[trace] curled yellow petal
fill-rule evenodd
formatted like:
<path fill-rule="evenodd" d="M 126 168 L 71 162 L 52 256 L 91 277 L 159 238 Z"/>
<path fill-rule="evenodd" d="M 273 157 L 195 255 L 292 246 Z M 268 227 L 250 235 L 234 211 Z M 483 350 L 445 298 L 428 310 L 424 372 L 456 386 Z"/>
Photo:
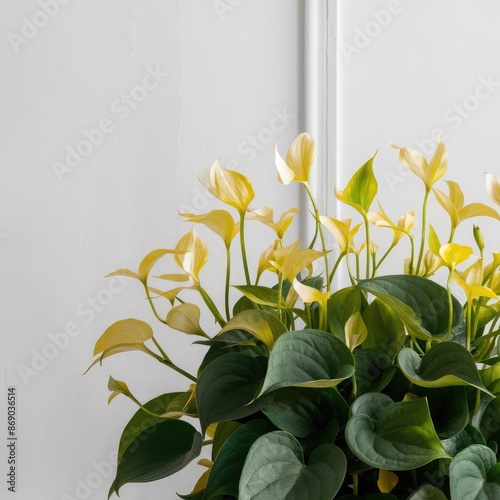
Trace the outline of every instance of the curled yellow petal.
<path fill-rule="evenodd" d="M 196 215 L 189 213 L 181 213 L 180 215 L 186 218 L 187 221 L 197 223 L 202 223 L 223 239 L 226 248 L 229 248 L 233 239 L 239 230 L 239 222 L 235 222 L 233 218 L 229 212 L 225 210 L 213 210 L 205 214 Z"/>
<path fill-rule="evenodd" d="M 249 205 L 254 197 L 254 190 L 248 178 L 244 175 L 236 171 L 222 168 L 217 159 L 211 168 L 208 176 L 200 176 L 200 181 L 209 192 L 222 202 L 237 209 L 240 214 L 244 214 Z"/>
<path fill-rule="evenodd" d="M 176 246 L 176 253 L 174 257 L 176 262 L 185 272 L 189 274 L 195 283 L 199 283 L 199 273 L 208 260 L 208 250 L 207 246 L 201 237 L 197 234 L 193 228 L 180 239 Z"/>
<path fill-rule="evenodd" d="M 286 161 L 280 156 L 276 144 L 275 153 L 276 166 L 278 171 L 278 180 L 284 184 L 289 184 L 292 182 L 300 182 L 307 183 L 309 180 L 311 168 L 315 158 L 315 143 L 311 136 L 307 133 L 302 133 L 294 140 L 289 149 L 286 156 Z"/>
<path fill-rule="evenodd" d="M 184 303 L 172 308 L 168 313 L 166 318 L 166 322 L 169 327 L 173 329 L 184 333 L 206 337 L 205 333 L 200 326 L 200 310 L 197 305 L 189 303 Z"/>
<path fill-rule="evenodd" d="M 399 478 L 394 472 L 383 469 L 380 469 L 378 478 L 377 483 L 378 489 L 383 493 L 390 493 L 393 489 L 399 482 Z"/>
<path fill-rule="evenodd" d="M 445 174 L 447 169 L 448 155 L 442 139 L 439 140 L 434 154 L 429 163 L 422 153 L 411 149 L 400 147 L 391 143 L 392 147 L 399 150 L 399 159 L 401 163 L 424 182 L 427 190 L 430 190 L 435 183 Z"/>
<path fill-rule="evenodd" d="M 490 173 L 486 173 L 486 190 L 489 197 L 498 205 L 500 205 L 500 178 Z"/>
<path fill-rule="evenodd" d="M 284 212 L 278 221 L 274 222 L 274 215 L 272 207 L 266 205 L 258 209 L 248 209 L 246 218 L 249 220 L 256 220 L 266 225 L 275 231 L 276 235 L 279 239 L 283 239 L 284 236 L 293 219 L 293 214 L 300 212 L 297 208 L 292 208 Z"/>
<path fill-rule="evenodd" d="M 445 263 L 449 268 L 453 269 L 459 264 L 465 261 L 472 255 L 473 251 L 471 247 L 466 246 L 455 243 L 447 243 L 442 245 L 439 251 L 439 254 Z"/>
<path fill-rule="evenodd" d="M 323 306 L 325 306 L 328 299 L 330 295 L 329 292 L 322 292 L 313 287 L 311 287 L 300 282 L 295 278 L 293 281 L 293 287 L 301 299 L 305 303 L 310 303 L 317 302 Z"/>
<path fill-rule="evenodd" d="M 257 281 L 265 270 L 275 271 L 275 269 L 271 263 L 275 249 L 276 249 L 278 244 L 278 240 L 276 240 L 274 244 L 271 245 L 267 248 L 262 253 L 259 258 L 257 273 Z"/>

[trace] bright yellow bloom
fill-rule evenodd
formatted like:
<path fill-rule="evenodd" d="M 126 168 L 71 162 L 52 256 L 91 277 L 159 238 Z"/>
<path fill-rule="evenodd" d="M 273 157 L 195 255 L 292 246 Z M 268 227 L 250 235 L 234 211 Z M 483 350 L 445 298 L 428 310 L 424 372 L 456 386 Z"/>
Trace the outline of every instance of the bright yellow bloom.
<path fill-rule="evenodd" d="M 335 195 L 340 201 L 351 206 L 364 216 L 366 216 L 377 193 L 378 189 L 378 184 L 373 172 L 373 162 L 376 154 L 359 168 L 351 178 L 344 190 L 334 189 Z"/>
<path fill-rule="evenodd" d="M 280 156 L 276 144 L 275 151 L 275 161 L 278 172 L 278 181 L 286 185 L 295 182 L 307 183 L 309 180 L 310 171 L 315 158 L 315 143 L 311 136 L 307 133 L 302 133 L 294 140 L 289 149 L 286 156 L 286 161 Z"/>
<path fill-rule="evenodd" d="M 200 181 L 211 194 L 224 203 L 237 209 L 240 214 L 244 214 L 254 197 L 254 190 L 248 178 L 244 175 L 236 171 L 222 168 L 216 160 L 212 167 L 208 176 L 201 176 Z"/>
<path fill-rule="evenodd" d="M 208 250 L 207 246 L 200 236 L 192 229 L 181 238 L 177 244 L 175 249 L 177 253 L 174 257 L 176 262 L 185 272 L 189 274 L 195 283 L 199 285 L 199 273 L 208 260 Z"/>
<path fill-rule="evenodd" d="M 423 154 L 417 151 L 407 148 L 403 148 L 391 143 L 392 148 L 399 149 L 399 158 L 402 164 L 421 179 L 424 183 L 427 191 L 430 191 L 433 185 L 445 174 L 447 169 L 448 155 L 443 141 L 440 138 L 432 159 L 428 162 Z"/>
<path fill-rule="evenodd" d="M 324 256 L 328 252 L 322 252 L 307 248 L 308 249 L 299 249 L 299 245 L 300 241 L 298 239 L 294 244 L 274 250 L 273 259 L 270 263 L 280 272 L 281 272 L 284 278 L 292 282 L 302 269 L 309 267 L 315 260 Z"/>
<path fill-rule="evenodd" d="M 304 284 L 300 282 L 294 277 L 293 284 L 293 288 L 297 293 L 301 299 L 305 303 L 309 303 L 318 302 L 322 308 L 326 308 L 327 302 L 331 294 L 328 291 L 322 292 L 313 287 Z"/>
<path fill-rule="evenodd" d="M 206 337 L 206 335 L 200 325 L 200 308 L 194 304 L 188 303 L 183 303 L 172 308 L 168 313 L 166 319 L 167 325 L 173 329 L 184 333 Z"/>
<path fill-rule="evenodd" d="M 394 472 L 383 469 L 380 469 L 378 478 L 377 485 L 379 489 L 382 493 L 390 493 L 394 487 L 398 484 L 399 478 Z"/>
<path fill-rule="evenodd" d="M 351 229 L 352 218 L 340 220 L 325 216 L 320 216 L 321 223 L 327 228 L 334 238 L 338 245 L 342 253 L 347 253 L 347 251 L 354 251 L 354 243 L 353 238 L 361 226 L 361 224 L 356 225 Z"/>
<path fill-rule="evenodd" d="M 465 261 L 472 255 L 473 251 L 471 247 L 457 244 L 458 243 L 447 243 L 442 245 L 439 251 L 439 255 L 440 255 L 444 262 L 449 268 L 453 270 L 457 265 Z"/>
<path fill-rule="evenodd" d="M 464 195 L 459 185 L 453 181 L 446 181 L 449 189 L 449 194 L 448 196 L 438 189 L 433 189 L 436 199 L 449 215 L 451 220 L 452 231 L 463 221 L 470 218 L 480 216 L 487 216 L 499 219 L 499 216 L 496 210 L 489 206 L 481 203 L 472 203 L 464 206 Z"/>
<path fill-rule="evenodd" d="M 240 223 L 235 221 L 229 212 L 225 210 L 213 210 L 205 214 L 197 215 L 189 213 L 181 213 L 180 215 L 186 218 L 187 222 L 202 223 L 223 239 L 226 248 L 229 248 L 233 239 L 239 231 Z"/>
<path fill-rule="evenodd" d="M 394 246 L 400 241 L 404 234 L 411 236 L 410 232 L 413 227 L 415 219 L 414 212 L 412 211 L 405 214 L 399 218 L 396 224 L 390 219 L 379 202 L 378 201 L 379 212 L 372 212 L 368 213 L 368 220 L 377 227 L 389 228 L 394 231 L 394 235 L 392 245 Z"/>
<path fill-rule="evenodd" d="M 480 258 L 464 272 L 455 272 L 452 277 L 463 289 L 465 292 L 469 302 L 474 298 L 482 296 L 498 299 L 496 293 L 490 288 L 482 285 L 483 277 L 483 266 L 482 259 Z"/>
<path fill-rule="evenodd" d="M 492 200 L 498 205 L 500 205 L 500 178 L 490 173 L 486 173 L 486 189 L 487 193 Z"/>
<path fill-rule="evenodd" d="M 298 213 L 300 209 L 292 208 L 284 212 L 277 222 L 274 221 L 272 207 L 266 205 L 258 209 L 248 209 L 246 218 L 249 220 L 257 220 L 274 230 L 277 236 L 280 240 L 283 239 L 285 233 L 289 227 L 293 219 L 293 214 Z"/>

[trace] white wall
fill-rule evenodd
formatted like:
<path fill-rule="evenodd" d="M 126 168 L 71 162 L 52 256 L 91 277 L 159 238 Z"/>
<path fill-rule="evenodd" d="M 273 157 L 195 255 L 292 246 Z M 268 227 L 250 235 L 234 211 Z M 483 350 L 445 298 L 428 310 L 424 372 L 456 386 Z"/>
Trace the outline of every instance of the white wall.
<path fill-rule="evenodd" d="M 421 180 L 408 176 L 397 160 L 398 153 L 390 147 L 389 142 L 432 153 L 437 133 L 441 134 L 449 151 L 449 169 L 445 178 L 458 181 L 464 190 L 466 202 L 488 200 L 484 190 L 484 171 L 500 174 L 499 148 L 500 114 L 500 68 L 498 60 L 500 3 L 493 0 L 339 0 L 337 25 L 338 45 L 337 51 L 338 73 L 338 118 L 337 185 L 344 187 L 352 173 L 379 149 L 374 168 L 379 179 L 379 197 L 389 214 L 396 218 L 412 208 L 419 212 L 423 193 Z M 485 238 L 489 248 L 499 250 L 498 227 L 481 218 L 475 220 L 485 231 Z M 440 212 L 442 218 L 431 218 L 442 239 L 448 238 L 449 226 L 446 214 Z M 457 240 L 469 238 L 472 223 L 466 221 L 457 233 Z M 340 207 L 341 215 L 346 216 L 353 214 L 348 208 Z M 437 214 L 437 203 L 431 202 L 431 213 Z M 400 272 L 402 267 L 392 265 L 391 272 Z M 446 191 L 446 185 L 442 183 L 439 187 Z"/>
<path fill-rule="evenodd" d="M 1 115 L 0 254 L 2 369 L 2 437 L 5 432 L 5 387 L 15 385 L 18 392 L 18 499 L 55 500 L 73 498 L 105 499 L 112 477 L 107 477 L 87 495 L 77 488 L 78 480 L 97 482 L 93 463 L 106 461 L 116 449 L 122 428 L 137 408 L 123 397 L 106 406 L 108 375 L 125 381 L 143 402 L 163 392 L 188 389 L 186 380 L 136 353 L 109 360 L 82 377 L 92 359 L 93 344 L 108 325 L 121 318 L 134 317 L 150 321 L 172 358 L 193 371 L 203 352 L 201 348 L 188 348 L 192 339 L 157 328 L 138 285 L 132 282 L 110 293 L 104 275 L 120 267 L 136 268 L 141 258 L 153 248 L 172 246 L 189 227 L 174 214 L 181 210 L 204 212 L 216 206 L 214 201 L 201 196 L 196 173 L 209 167 L 220 154 L 224 165 L 240 169 L 250 177 L 258 193 L 255 205 L 272 204 L 279 212 L 299 202 L 295 188 L 277 185 L 272 148 L 278 138 L 284 149 L 298 132 L 299 93 L 299 4 L 291 0 L 213 1 L 72 0 L 49 19 L 40 13 L 39 1 L 0 0 L 0 46 L 2 65 L 0 88 Z M 194 464 L 186 473 L 157 483 L 125 486 L 120 493 L 123 500 L 173 500 L 176 491 L 187 494 L 203 468 Z M 73 170 L 56 175 L 53 162 L 65 163 L 66 147 L 76 148 L 88 130 L 98 127 L 102 119 L 110 131 Z M 141 83 L 151 67 L 169 74 L 133 108 L 114 103 Z M 217 253 L 221 254 L 218 240 L 209 236 L 214 264 L 203 275 L 207 287 L 220 299 Z M 64 347 L 51 352 L 49 336 L 69 327 L 78 332 Z M 272 231 L 265 233 L 270 241 L 256 240 L 250 228 L 249 241 L 252 261 L 272 240 Z M 35 17 L 37 23 L 46 25 L 28 33 L 23 26 Z M 43 351 L 52 360 L 35 360 Z M 249 145 L 250 136 L 257 137 L 257 144 Z M 22 366 L 33 371 L 20 376 Z M 93 299 L 99 311 L 91 312 Z M 6 466 L 2 451 L 1 470 Z M 289 236 L 297 237 L 296 226 Z M 234 281 L 242 280 L 239 270 Z"/>

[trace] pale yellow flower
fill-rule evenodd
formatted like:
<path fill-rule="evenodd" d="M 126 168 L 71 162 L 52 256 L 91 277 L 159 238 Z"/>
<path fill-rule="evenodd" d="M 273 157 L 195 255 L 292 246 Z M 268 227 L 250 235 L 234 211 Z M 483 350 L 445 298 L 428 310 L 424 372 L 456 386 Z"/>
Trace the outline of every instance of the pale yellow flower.
<path fill-rule="evenodd" d="M 311 136 L 307 133 L 302 133 L 294 140 L 289 149 L 286 156 L 286 161 L 280 156 L 276 144 L 275 151 L 275 160 L 278 173 L 278 181 L 286 185 L 295 182 L 307 183 L 309 181 L 310 171 L 315 158 L 315 143 Z"/>
<path fill-rule="evenodd" d="M 235 221 L 229 212 L 225 210 L 213 210 L 205 214 L 196 215 L 189 213 L 181 213 L 180 215 L 186 218 L 187 222 L 202 223 L 222 238 L 226 247 L 229 248 L 233 239 L 239 231 L 240 223 Z"/>
<path fill-rule="evenodd" d="M 236 171 L 222 168 L 217 159 L 211 168 L 208 176 L 200 176 L 200 181 L 211 194 L 224 203 L 237 209 L 240 214 L 243 215 L 254 197 L 254 191 L 250 182 L 246 176 Z"/>
<path fill-rule="evenodd" d="M 346 253 L 349 251 L 354 251 L 354 243 L 353 238 L 361 226 L 361 223 L 351 228 L 352 218 L 340 220 L 325 216 L 320 216 L 320 221 L 328 230 L 332 235 L 338 245 L 341 252 Z"/>
<path fill-rule="evenodd" d="M 293 214 L 300 212 L 298 208 L 291 208 L 283 213 L 277 222 L 274 221 L 274 215 L 272 207 L 266 205 L 257 209 L 248 209 L 246 218 L 249 220 L 256 220 L 266 225 L 275 231 L 277 237 L 281 240 L 289 227 L 293 220 Z"/>
<path fill-rule="evenodd" d="M 399 149 L 399 158 L 402 164 L 421 179 L 424 183 L 428 192 L 436 182 L 445 174 L 447 169 L 448 155 L 446 148 L 441 138 L 440 138 L 433 156 L 429 163 L 423 154 L 417 151 L 407 148 L 403 148 L 391 143 L 392 148 Z"/>
<path fill-rule="evenodd" d="M 447 243 L 442 245 L 439 251 L 439 255 L 440 255 L 444 262 L 450 269 L 454 269 L 457 265 L 465 261 L 472 255 L 473 251 L 471 247 L 454 243 Z"/>
<path fill-rule="evenodd" d="M 492 200 L 498 205 L 500 205 L 500 179 L 499 177 L 489 173 L 486 173 L 486 189 L 487 193 Z"/>
<path fill-rule="evenodd" d="M 195 283 L 199 285 L 199 273 L 208 260 L 208 250 L 207 246 L 201 237 L 195 232 L 194 228 L 193 228 L 181 238 L 177 244 L 175 249 L 177 253 L 175 254 L 174 258 L 176 262 L 185 272 L 189 274 Z"/>
<path fill-rule="evenodd" d="M 377 201 L 379 208 L 379 212 L 372 212 L 368 213 L 368 220 L 377 227 L 389 228 L 394 231 L 394 235 L 392 245 L 394 246 L 400 241 L 404 234 L 411 236 L 411 230 L 414 224 L 415 218 L 414 212 L 412 211 L 405 214 L 399 218 L 397 223 L 394 223 L 385 212 L 381 204 Z"/>

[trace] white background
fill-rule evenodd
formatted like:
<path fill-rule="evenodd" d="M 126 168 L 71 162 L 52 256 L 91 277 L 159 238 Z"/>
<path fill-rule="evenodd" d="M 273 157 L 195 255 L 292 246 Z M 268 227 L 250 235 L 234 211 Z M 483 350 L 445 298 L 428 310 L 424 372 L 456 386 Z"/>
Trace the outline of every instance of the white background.
<path fill-rule="evenodd" d="M 258 194 L 254 206 L 271 203 L 278 212 L 299 203 L 296 189 L 276 184 L 272 146 L 279 138 L 282 151 L 300 130 L 300 2 L 289 0 L 231 0 L 125 1 L 72 0 L 15 51 L 10 34 L 22 35 L 23 25 L 41 10 L 36 1 L 0 0 L 1 109 L 0 150 L 0 308 L 4 387 L 17 385 L 19 400 L 19 500 L 85 498 L 78 486 L 96 476 L 94 463 L 106 462 L 116 449 L 122 429 L 136 408 L 121 396 L 106 406 L 108 375 L 125 381 L 143 402 L 163 392 L 187 389 L 187 381 L 138 353 L 110 359 L 84 376 L 97 337 L 114 321 L 131 316 L 151 322 L 169 353 L 183 368 L 194 371 L 203 350 L 188 347 L 191 340 L 156 327 L 138 285 L 132 282 L 118 293 L 109 293 L 105 274 L 120 267 L 136 268 L 141 258 L 153 248 L 172 246 L 189 227 L 174 214 L 183 210 L 203 212 L 217 206 L 213 200 L 201 197 L 196 176 L 220 155 L 222 164 L 239 169 L 251 178 Z M 451 153 L 449 176 L 462 182 L 467 201 L 485 201 L 483 171 L 500 174 L 498 143 L 500 112 L 499 86 L 459 123 L 453 105 L 470 105 L 481 78 L 500 82 L 498 57 L 500 5 L 493 0 L 405 0 L 397 3 L 377 0 L 341 0 L 337 25 L 338 109 L 329 132 L 338 138 L 336 180 L 342 188 L 354 170 L 380 148 L 376 163 L 381 199 L 392 217 L 420 206 L 420 183 L 403 175 L 388 141 L 411 147 L 428 146 L 439 128 Z M 188 493 L 203 468 L 193 464 L 185 472 L 157 483 L 124 486 L 120 497 L 125 500 L 175 499 L 175 492 Z M 75 148 L 84 137 L 82 131 L 96 128 L 104 117 L 112 121 L 113 130 L 78 166 L 58 179 L 52 163 L 65 161 L 66 147 Z M 169 74 L 122 120 L 113 103 L 142 83 L 149 66 Z M 73 321 L 81 331 L 41 369 L 23 381 L 19 368 L 33 368 L 34 358 L 51 342 L 48 335 L 60 332 Z M 213 260 L 202 276 L 211 292 L 219 299 L 220 242 L 206 234 Z M 273 240 L 270 230 L 257 238 L 250 228 L 251 261 Z M 105 499 L 112 477 L 101 478 L 102 485 L 92 489 L 86 498 Z M 282 114 L 291 114 L 281 130 L 267 132 Z M 447 233 L 445 218 L 436 223 L 443 239 Z M 380 10 L 395 11 L 387 23 Z M 249 147 L 248 137 L 261 137 L 256 146 Z M 290 242 L 299 234 L 295 224 L 290 233 Z M 94 298 L 100 311 L 88 312 Z M 492 232 L 488 244 L 499 249 Z M 339 215 L 352 215 L 344 207 Z"/>

